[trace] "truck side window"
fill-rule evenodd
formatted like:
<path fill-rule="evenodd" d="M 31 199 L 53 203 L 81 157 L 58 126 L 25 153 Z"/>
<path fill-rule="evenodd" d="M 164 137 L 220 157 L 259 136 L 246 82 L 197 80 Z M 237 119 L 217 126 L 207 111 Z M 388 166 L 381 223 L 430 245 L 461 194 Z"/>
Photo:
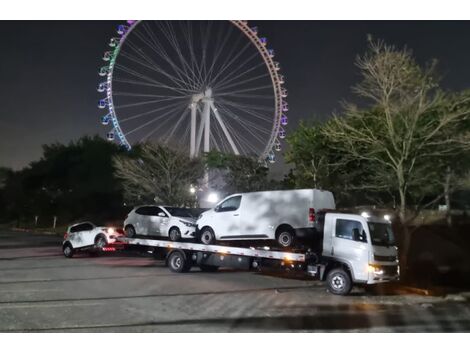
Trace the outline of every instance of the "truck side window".
<path fill-rule="evenodd" d="M 362 242 L 367 242 L 365 231 L 363 229 L 362 225 L 359 221 L 342 219 L 336 219 L 336 228 L 335 233 L 336 237 L 346 239 Z"/>
<path fill-rule="evenodd" d="M 241 196 L 236 196 L 228 199 L 222 203 L 217 207 L 217 212 L 221 212 L 234 211 L 238 209 L 240 205 L 241 200 Z"/>

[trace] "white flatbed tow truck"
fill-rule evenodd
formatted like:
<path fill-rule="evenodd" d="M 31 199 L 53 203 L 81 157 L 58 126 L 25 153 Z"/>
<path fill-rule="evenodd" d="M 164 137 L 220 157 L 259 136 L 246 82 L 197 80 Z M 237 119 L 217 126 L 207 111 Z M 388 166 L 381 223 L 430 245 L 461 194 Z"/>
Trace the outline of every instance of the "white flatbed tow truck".
<path fill-rule="evenodd" d="M 389 220 L 381 218 L 335 212 L 326 212 L 320 218 L 322 230 L 315 235 L 312 243 L 308 246 L 290 251 L 264 247 L 244 247 L 231 245 L 207 244 L 188 242 L 176 242 L 150 238 L 146 236 L 122 237 L 112 246 L 133 247 L 146 250 L 150 249 L 156 258 L 164 259 L 170 270 L 177 273 L 189 272 L 193 266 L 197 266 L 203 271 L 212 272 L 217 271 L 219 267 L 230 267 L 244 270 L 268 268 L 275 268 L 303 274 L 326 282 L 329 291 L 334 294 L 347 295 L 354 285 L 368 285 L 399 280 L 398 256 Z M 64 240 L 63 248 L 64 250 L 70 245 Z M 113 250 L 113 247 L 99 249 L 103 251 Z"/>

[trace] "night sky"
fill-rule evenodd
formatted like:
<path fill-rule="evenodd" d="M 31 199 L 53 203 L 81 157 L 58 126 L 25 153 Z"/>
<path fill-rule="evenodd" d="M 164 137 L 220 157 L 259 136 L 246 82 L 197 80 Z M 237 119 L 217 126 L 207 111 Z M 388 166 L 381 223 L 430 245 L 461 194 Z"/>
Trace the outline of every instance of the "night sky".
<path fill-rule="evenodd" d="M 104 136 L 109 129 L 100 125 L 99 119 L 103 112 L 96 108 L 100 96 L 95 89 L 100 79 L 97 72 L 102 63 L 101 57 L 107 46 L 110 37 L 114 35 L 116 26 L 123 21 L 69 21 L 65 22 L 1 21 L 0 54 L 0 165 L 18 169 L 41 157 L 41 145 L 54 142 L 67 142 L 87 134 L 99 134 Z M 470 88 L 470 22 L 440 22 L 310 21 L 250 21 L 250 24 L 259 26 L 260 34 L 268 37 L 269 45 L 276 50 L 276 60 L 280 62 L 289 94 L 288 100 L 290 109 L 288 132 L 302 119 L 325 119 L 340 108 L 340 100 L 352 98 L 350 87 L 358 80 L 358 73 L 354 66 L 355 57 L 365 51 L 367 33 L 399 47 L 406 46 L 412 49 L 419 62 L 423 63 L 432 58 L 437 58 L 444 88 L 457 90 Z"/>

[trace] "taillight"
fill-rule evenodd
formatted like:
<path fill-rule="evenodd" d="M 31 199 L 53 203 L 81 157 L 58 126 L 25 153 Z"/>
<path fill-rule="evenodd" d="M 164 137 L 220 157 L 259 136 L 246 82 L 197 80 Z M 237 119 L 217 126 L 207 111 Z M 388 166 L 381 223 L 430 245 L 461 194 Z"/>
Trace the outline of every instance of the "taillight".
<path fill-rule="evenodd" d="M 309 222 L 315 222 L 315 209 L 313 208 L 309 208 Z"/>
<path fill-rule="evenodd" d="M 64 240 L 67 239 L 68 234 L 66 231 L 64 235 Z"/>

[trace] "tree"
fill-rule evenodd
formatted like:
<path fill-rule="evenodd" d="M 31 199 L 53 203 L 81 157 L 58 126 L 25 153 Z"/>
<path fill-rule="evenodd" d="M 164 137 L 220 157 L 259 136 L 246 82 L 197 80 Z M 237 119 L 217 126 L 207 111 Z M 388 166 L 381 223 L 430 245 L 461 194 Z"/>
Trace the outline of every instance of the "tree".
<path fill-rule="evenodd" d="M 284 157 L 288 163 L 294 164 L 295 169 L 291 171 L 289 178 L 284 181 L 294 183 L 294 188 L 316 188 L 329 190 L 333 192 L 338 203 L 346 204 L 354 198 L 358 201 L 354 189 L 355 179 L 362 176 L 362 172 L 363 168 L 360 167 L 360 160 L 343 158 L 343 153 L 331 148 L 330 142 L 328 136 L 324 133 L 322 125 L 318 123 L 308 124 L 302 121 L 297 129 L 287 137 L 289 148 Z"/>
<path fill-rule="evenodd" d="M 212 151 L 205 155 L 205 160 L 210 173 L 215 170 L 219 171 L 215 177 L 222 175 L 223 182 L 222 189 L 225 194 L 243 192 L 250 192 L 267 190 L 279 188 L 279 183 L 269 178 L 269 169 L 253 157 L 220 153 L 222 152 Z"/>
<path fill-rule="evenodd" d="M 398 50 L 381 42 L 370 41 L 368 52 L 356 61 L 363 79 L 354 88 L 354 92 L 370 104 L 363 109 L 351 104 L 346 105 L 343 116 L 336 116 L 325 124 L 324 131 L 331 143 L 331 147 L 340 152 L 348 159 L 361 161 L 367 176 L 361 179 L 359 186 L 365 189 L 382 190 L 398 196 L 398 211 L 401 222 L 406 225 L 409 219 L 407 211 L 410 202 L 419 207 L 431 204 L 442 197 L 442 193 L 429 201 L 429 196 L 434 195 L 444 177 L 443 170 L 435 165 L 443 165 L 445 160 L 468 149 L 470 145 L 469 131 L 462 129 L 470 115 L 469 95 L 448 95 L 438 88 L 435 72 L 435 62 L 424 68 L 417 64 L 408 50 Z M 406 232 L 402 257 L 406 258 L 410 241 L 409 236 Z"/>
<path fill-rule="evenodd" d="M 113 162 L 116 169 L 115 176 L 122 181 L 125 199 L 132 204 L 146 202 L 151 203 L 156 202 L 168 205 L 181 206 L 193 204 L 194 200 L 189 191 L 191 185 L 196 185 L 203 176 L 204 172 L 204 166 L 201 160 L 196 158 L 191 159 L 187 155 L 163 145 L 146 143 L 138 147 L 134 153 L 129 155 L 118 155 L 113 158 Z"/>
<path fill-rule="evenodd" d="M 59 222 L 64 223 L 86 218 L 94 221 L 115 220 L 121 216 L 123 201 L 119 184 L 113 175 L 112 156 L 124 152 L 118 146 L 96 136 L 94 137 L 83 137 L 66 145 L 58 143 L 43 146 L 43 155 L 40 160 L 31 163 L 21 170 L 12 172 L 5 182 L 4 195 L 7 205 L 6 210 L 8 219 L 25 219 L 30 224 L 37 214 L 41 226 L 51 226 L 53 216 L 58 216 Z"/>

